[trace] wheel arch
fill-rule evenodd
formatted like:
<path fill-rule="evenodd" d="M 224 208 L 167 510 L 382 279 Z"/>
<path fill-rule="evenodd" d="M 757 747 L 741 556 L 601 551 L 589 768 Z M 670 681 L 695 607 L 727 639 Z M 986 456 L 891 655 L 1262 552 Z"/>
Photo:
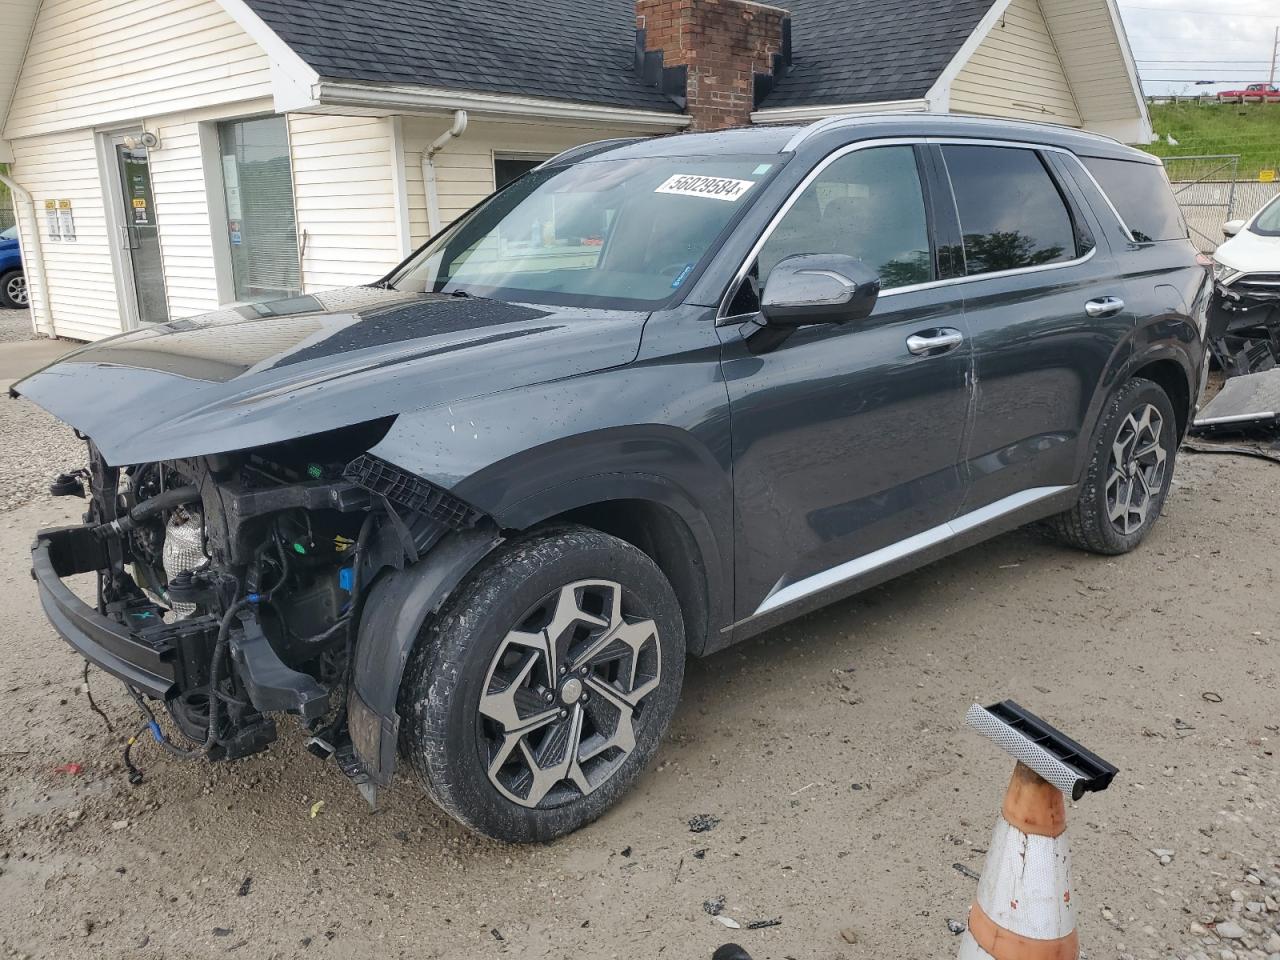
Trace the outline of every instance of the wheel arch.
<path fill-rule="evenodd" d="M 1190 425 L 1194 400 L 1193 393 L 1193 375 L 1185 366 L 1172 356 L 1163 356 L 1157 359 L 1147 358 L 1146 361 L 1135 367 L 1127 377 L 1126 382 L 1135 379 L 1147 379 L 1159 385 L 1169 397 L 1177 419 L 1178 437 L 1182 439 Z"/>
<path fill-rule="evenodd" d="M 731 556 L 721 543 L 705 513 L 674 483 L 658 476 L 638 474 L 602 474 L 559 485 L 511 506 L 496 519 L 504 529 L 523 531 L 544 523 L 573 521 L 622 539 L 650 557 L 670 582 L 682 609 L 688 651 L 696 656 L 708 652 L 707 646 L 718 625 L 726 622 L 731 603 L 732 567 Z"/>

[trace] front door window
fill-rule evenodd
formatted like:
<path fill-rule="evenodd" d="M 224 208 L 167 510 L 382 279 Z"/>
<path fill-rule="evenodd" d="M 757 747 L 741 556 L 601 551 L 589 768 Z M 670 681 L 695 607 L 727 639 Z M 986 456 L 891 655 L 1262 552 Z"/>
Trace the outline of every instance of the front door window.
<path fill-rule="evenodd" d="M 158 323 L 169 320 L 165 282 L 147 148 L 139 144 L 130 146 L 128 142 L 117 142 L 114 147 L 124 202 L 122 240 L 126 244 L 136 297 L 139 321 Z"/>
<path fill-rule="evenodd" d="M 299 255 L 286 120 L 282 116 L 233 121 L 218 124 L 227 220 L 226 227 L 231 256 L 235 300 L 243 302 L 256 302 L 293 296 L 301 292 Z"/>

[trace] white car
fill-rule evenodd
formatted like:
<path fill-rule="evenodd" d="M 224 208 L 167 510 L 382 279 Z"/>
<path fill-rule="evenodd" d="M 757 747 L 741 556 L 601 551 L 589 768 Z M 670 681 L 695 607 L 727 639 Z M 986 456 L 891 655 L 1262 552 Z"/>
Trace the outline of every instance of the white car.
<path fill-rule="evenodd" d="M 1263 293 L 1270 291 L 1272 301 L 1280 300 L 1280 196 L 1277 196 L 1249 220 L 1231 220 L 1222 226 L 1226 240 L 1213 255 L 1217 265 L 1217 278 L 1220 286 L 1238 293 Z"/>
<path fill-rule="evenodd" d="M 1214 252 L 1216 289 L 1214 308 L 1211 312 L 1210 341 L 1215 358 L 1228 376 L 1258 372 L 1280 364 L 1280 199 L 1279 195 L 1250 219 L 1229 221 L 1222 227 L 1227 240 Z"/>

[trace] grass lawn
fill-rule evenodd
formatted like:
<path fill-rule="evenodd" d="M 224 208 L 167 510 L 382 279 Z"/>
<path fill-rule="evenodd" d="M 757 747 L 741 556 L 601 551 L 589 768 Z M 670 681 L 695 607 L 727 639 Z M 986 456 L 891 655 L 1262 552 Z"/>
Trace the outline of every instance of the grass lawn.
<path fill-rule="evenodd" d="M 1280 170 L 1280 104 L 1220 104 L 1174 103 L 1150 105 L 1151 120 L 1160 141 L 1143 148 L 1160 157 L 1180 157 L 1193 155 L 1240 154 L 1240 179 L 1253 179 L 1263 169 Z M 1191 168 L 1170 172 L 1181 179 Z M 1200 163 L 1195 176 L 1201 175 L 1209 169 Z M 1176 146 L 1168 144 L 1166 137 L 1170 135 L 1179 142 Z"/>

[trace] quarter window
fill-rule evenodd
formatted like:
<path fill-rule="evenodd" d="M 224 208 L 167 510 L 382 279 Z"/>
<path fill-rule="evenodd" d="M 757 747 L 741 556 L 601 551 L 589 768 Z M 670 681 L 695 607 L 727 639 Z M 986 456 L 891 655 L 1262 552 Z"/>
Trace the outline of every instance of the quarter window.
<path fill-rule="evenodd" d="M 1183 216 L 1173 195 L 1163 166 L 1153 163 L 1086 157 L 1081 157 L 1082 161 L 1111 201 L 1135 240 L 1141 243 L 1188 238 L 1189 233 Z"/>
<path fill-rule="evenodd" d="M 964 240 L 967 275 L 975 275 L 1069 261 L 1077 257 L 1077 236 L 1067 204 L 1038 152 L 1023 148 L 953 145 L 942 148 L 954 192 Z"/>
<path fill-rule="evenodd" d="M 300 291 L 299 257 L 286 120 L 282 117 L 222 122 L 218 126 L 227 217 L 227 234 L 230 247 L 235 296 L 238 301 L 255 302 L 291 296 Z"/>
<path fill-rule="evenodd" d="M 804 254 L 844 254 L 857 258 L 880 273 L 883 290 L 935 280 L 923 189 L 912 146 L 894 146 L 857 150 L 834 161 L 804 189 L 765 243 L 758 258 L 758 276 L 765 279 L 776 264 L 786 257 Z"/>

